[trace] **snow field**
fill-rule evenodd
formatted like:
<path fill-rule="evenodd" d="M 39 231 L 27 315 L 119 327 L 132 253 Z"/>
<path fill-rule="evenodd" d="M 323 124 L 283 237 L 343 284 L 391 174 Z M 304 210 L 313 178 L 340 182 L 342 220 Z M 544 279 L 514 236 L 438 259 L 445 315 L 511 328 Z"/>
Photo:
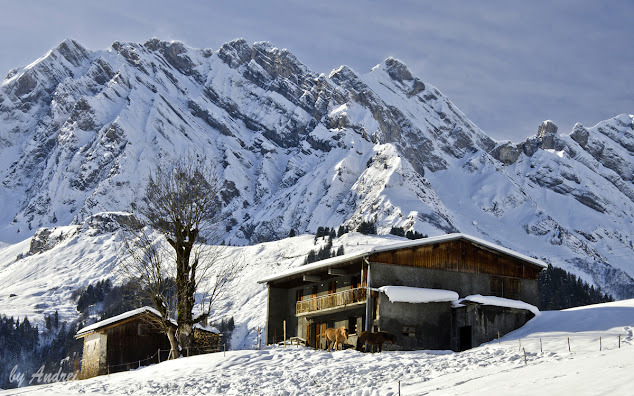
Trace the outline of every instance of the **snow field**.
<path fill-rule="evenodd" d="M 196 395 L 200 394 L 223 395 L 397 395 L 400 382 L 402 395 L 520 395 L 533 394 L 618 395 L 631 394 L 631 384 L 634 379 L 634 299 L 562 311 L 544 312 L 529 322 L 526 326 L 495 341 L 461 353 L 446 351 L 388 351 L 378 354 L 363 354 L 353 350 L 329 352 L 294 346 L 273 346 L 260 350 L 241 350 L 179 359 L 128 372 L 81 381 L 51 384 L 5 391 L 0 394 L 59 395 L 93 394 L 98 395 Z M 598 337 L 604 338 L 603 350 L 599 351 Z M 544 352 L 539 351 L 539 338 L 544 341 Z M 567 337 L 571 338 L 572 352 L 568 352 Z M 621 348 L 618 347 L 618 334 L 621 334 Z"/>

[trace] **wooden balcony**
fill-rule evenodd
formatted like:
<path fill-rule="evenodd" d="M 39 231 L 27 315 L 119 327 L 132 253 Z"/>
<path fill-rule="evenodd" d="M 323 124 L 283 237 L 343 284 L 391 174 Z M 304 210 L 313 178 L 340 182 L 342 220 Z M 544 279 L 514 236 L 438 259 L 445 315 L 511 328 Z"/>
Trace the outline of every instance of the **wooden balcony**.
<path fill-rule="evenodd" d="M 296 304 L 296 315 L 300 316 L 309 315 L 313 313 L 320 313 L 326 311 L 333 311 L 338 310 L 352 306 L 357 306 L 365 304 L 366 300 L 366 288 L 354 288 L 335 293 L 299 301 Z"/>

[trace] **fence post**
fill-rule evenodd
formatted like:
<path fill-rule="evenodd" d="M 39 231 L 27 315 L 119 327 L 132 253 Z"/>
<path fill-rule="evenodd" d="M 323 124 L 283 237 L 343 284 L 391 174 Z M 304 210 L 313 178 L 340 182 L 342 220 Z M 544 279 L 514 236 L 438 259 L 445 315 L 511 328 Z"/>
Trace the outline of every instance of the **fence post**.
<path fill-rule="evenodd" d="M 223 357 L 226 357 L 226 343 L 223 343 Z"/>
<path fill-rule="evenodd" d="M 540 352 L 544 353 L 543 352 L 542 338 L 540 336 Z"/>
<path fill-rule="evenodd" d="M 570 339 L 568 336 L 568 342 L 569 352 L 571 352 Z"/>
<path fill-rule="evenodd" d="M 286 348 L 286 320 L 284 320 L 283 323 L 283 330 L 284 344 L 284 348 Z"/>
<path fill-rule="evenodd" d="M 521 347 L 522 349 L 521 344 L 521 339 L 518 339 L 519 343 L 519 347 L 518 351 L 521 351 Z"/>
<path fill-rule="evenodd" d="M 602 337 L 600 337 L 600 351 L 602 351 Z"/>
<path fill-rule="evenodd" d="M 158 360 L 159 365 L 161 361 L 160 356 L 160 347 L 157 352 Z"/>
<path fill-rule="evenodd" d="M 500 338 L 500 333 L 499 329 L 497 333 L 498 337 L 498 344 L 500 344 L 501 343 Z"/>
<path fill-rule="evenodd" d="M 621 336 L 619 333 L 619 350 L 621 347 Z"/>
<path fill-rule="evenodd" d="M 527 358 L 525 348 L 523 348 L 525 363 L 526 366 L 527 364 Z"/>
<path fill-rule="evenodd" d="M 400 396 L 401 394 L 401 382 L 399 379 L 398 384 L 398 395 Z"/>

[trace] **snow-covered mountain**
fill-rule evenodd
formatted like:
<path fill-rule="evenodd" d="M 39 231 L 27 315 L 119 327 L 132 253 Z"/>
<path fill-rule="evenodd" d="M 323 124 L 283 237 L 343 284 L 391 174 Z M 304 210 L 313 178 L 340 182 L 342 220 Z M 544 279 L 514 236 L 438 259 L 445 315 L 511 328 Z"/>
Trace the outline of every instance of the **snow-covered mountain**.
<path fill-rule="evenodd" d="M 521 143 L 495 142 L 464 116 L 438 89 L 414 76 L 403 63 L 390 57 L 364 75 L 343 66 L 326 75 L 313 72 L 287 51 L 263 42 L 250 45 L 242 39 L 226 43 L 217 50 L 191 48 L 182 43 L 153 39 L 143 44 L 115 42 L 108 50 L 92 51 L 69 39 L 29 66 L 10 71 L 0 87 L 0 241 L 10 245 L 3 252 L 34 245 L 31 237 L 44 244 L 60 229 L 37 231 L 42 227 L 75 225 L 81 228 L 98 213 L 133 209 L 150 168 L 181 154 L 196 153 L 218 168 L 227 214 L 224 239 L 234 244 L 253 244 L 285 237 L 292 228 L 300 233 L 313 232 L 320 226 L 359 225 L 363 220 L 376 222 L 379 233 L 387 233 L 393 225 L 431 235 L 458 231 L 472 234 L 563 267 L 621 298 L 633 296 L 634 210 L 634 116 L 621 115 L 587 129 L 578 124 L 569 135 L 560 135 L 552 122 L 541 124 L 536 135 Z M 63 263 L 65 252 L 60 250 L 58 258 Z"/>

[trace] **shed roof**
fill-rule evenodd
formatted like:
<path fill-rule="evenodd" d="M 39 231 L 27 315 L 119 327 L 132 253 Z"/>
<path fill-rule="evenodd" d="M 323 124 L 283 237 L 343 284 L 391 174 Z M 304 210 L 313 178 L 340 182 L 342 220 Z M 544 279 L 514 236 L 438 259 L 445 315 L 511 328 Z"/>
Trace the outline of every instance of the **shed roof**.
<path fill-rule="evenodd" d="M 377 246 L 370 247 L 362 251 L 345 255 L 334 257 L 298 267 L 291 268 L 260 280 L 258 283 L 266 283 L 286 278 L 287 277 L 301 274 L 310 271 L 331 267 L 343 263 L 355 260 L 376 253 L 428 245 L 462 239 L 490 249 L 522 260 L 539 267 L 545 268 L 548 266 L 542 261 L 514 251 L 510 249 L 492 243 L 479 238 L 462 233 L 454 233 L 444 235 Z"/>
<path fill-rule="evenodd" d="M 80 338 L 92 333 L 97 330 L 106 328 L 116 324 L 145 314 L 149 314 L 154 316 L 158 319 L 161 318 L 161 314 L 154 308 L 147 306 L 146 306 L 126 312 L 116 316 L 97 322 L 83 328 L 78 331 L 75 337 Z M 214 327 L 204 327 L 198 324 L 197 323 L 194 327 L 201 330 L 211 332 L 218 332 Z M 176 327 L 176 321 L 170 318 L 170 322 Z"/>
<path fill-rule="evenodd" d="M 84 336 L 95 331 L 126 320 L 148 313 L 160 318 L 161 314 L 155 309 L 151 307 L 145 306 L 140 308 L 126 312 L 116 316 L 94 323 L 79 330 L 76 335 L 77 338 Z"/>

